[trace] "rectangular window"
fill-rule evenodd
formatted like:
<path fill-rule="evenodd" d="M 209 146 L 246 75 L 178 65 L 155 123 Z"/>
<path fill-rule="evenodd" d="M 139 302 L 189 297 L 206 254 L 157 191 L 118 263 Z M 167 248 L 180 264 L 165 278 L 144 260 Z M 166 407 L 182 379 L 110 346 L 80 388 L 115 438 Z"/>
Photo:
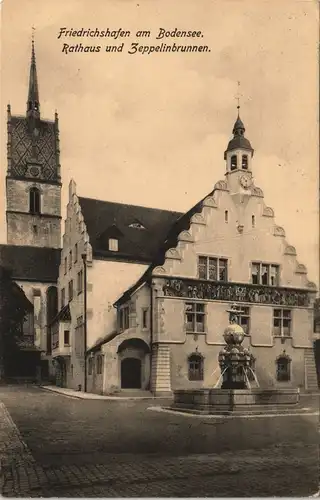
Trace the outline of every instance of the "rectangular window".
<path fill-rule="evenodd" d="M 120 319 L 119 317 L 119 322 L 120 330 L 125 330 L 129 328 L 129 308 L 130 307 L 126 306 L 122 308 L 121 308 L 119 313 Z"/>
<path fill-rule="evenodd" d="M 148 327 L 148 309 L 143 309 L 142 312 L 142 327 L 143 329 L 147 329 Z"/>
<path fill-rule="evenodd" d="M 64 274 L 68 273 L 67 272 L 67 257 L 65 257 L 64 262 Z"/>
<path fill-rule="evenodd" d="M 98 354 L 100 355 L 97 355 L 96 362 L 96 372 L 98 375 L 102 374 L 102 355 Z"/>
<path fill-rule="evenodd" d="M 74 262 L 76 263 L 78 259 L 78 245 L 76 242 L 74 252 Z"/>
<path fill-rule="evenodd" d="M 81 270 L 78 272 L 77 279 L 77 286 L 78 294 L 82 293 L 83 289 L 83 270 Z"/>
<path fill-rule="evenodd" d="M 228 281 L 228 263 L 227 259 L 209 257 L 203 256 L 199 256 L 198 263 L 198 271 L 199 279 L 209 280 L 216 281 Z"/>
<path fill-rule="evenodd" d="M 237 318 L 237 322 L 243 329 L 246 334 L 249 334 L 250 330 L 250 311 L 249 307 L 242 307 L 233 313 L 229 313 L 229 321 L 231 321 L 233 315 Z"/>
<path fill-rule="evenodd" d="M 109 241 L 109 247 L 108 245 L 109 251 L 113 251 L 117 252 L 118 250 L 118 241 L 119 240 L 115 239 L 110 238 Z"/>
<path fill-rule="evenodd" d="M 254 262 L 251 265 L 252 284 L 255 284 L 273 286 L 279 286 L 279 276 L 280 274 L 279 269 L 279 265 L 270 264 Z"/>
<path fill-rule="evenodd" d="M 185 313 L 186 331 L 194 333 L 205 333 L 205 304 L 201 303 L 193 303 L 189 302 L 185 304 Z"/>
<path fill-rule="evenodd" d="M 61 308 L 63 308 L 65 304 L 65 289 L 64 287 L 61 291 Z"/>
<path fill-rule="evenodd" d="M 276 336 L 281 336 L 286 337 L 291 335 L 291 310 L 287 309 L 274 309 L 273 314 L 273 335 Z"/>
<path fill-rule="evenodd" d="M 69 346 L 70 344 L 70 332 L 69 330 L 65 330 L 64 333 L 64 344 L 65 346 Z"/>
<path fill-rule="evenodd" d="M 73 280 L 70 280 L 68 288 L 69 296 L 69 302 L 73 300 Z"/>
<path fill-rule="evenodd" d="M 73 268 L 72 267 L 72 250 L 70 250 L 69 253 L 69 269 Z"/>

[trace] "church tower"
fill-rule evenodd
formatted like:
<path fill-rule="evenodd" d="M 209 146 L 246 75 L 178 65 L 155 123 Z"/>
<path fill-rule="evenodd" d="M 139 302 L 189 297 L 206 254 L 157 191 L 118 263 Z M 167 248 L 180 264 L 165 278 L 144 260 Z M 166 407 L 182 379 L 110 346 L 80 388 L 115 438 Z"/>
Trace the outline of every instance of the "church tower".
<path fill-rule="evenodd" d="M 41 247 L 61 248 L 61 185 L 59 151 L 58 117 L 57 112 L 53 121 L 43 120 L 40 116 L 40 105 L 34 43 L 32 39 L 32 45 L 29 84 L 26 116 L 12 115 L 10 105 L 8 105 L 7 129 L 8 133 L 7 153 L 8 163 L 6 181 L 6 197 L 7 243 L 13 245 L 21 245 Z"/>

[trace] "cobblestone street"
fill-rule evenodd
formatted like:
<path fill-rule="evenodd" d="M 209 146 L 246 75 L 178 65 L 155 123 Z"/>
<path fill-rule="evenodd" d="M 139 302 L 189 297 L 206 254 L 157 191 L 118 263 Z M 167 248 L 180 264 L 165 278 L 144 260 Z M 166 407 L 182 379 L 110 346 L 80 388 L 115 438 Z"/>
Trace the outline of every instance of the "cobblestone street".
<path fill-rule="evenodd" d="M 210 419 L 151 411 L 147 408 L 155 405 L 154 401 L 115 401 L 78 400 L 45 391 L 35 387 L 12 387 L 0 388 L 0 423 L 1 489 L 3 496 L 60 497 L 174 496 L 178 497 L 215 496 L 308 496 L 317 492 L 319 468 L 317 399 L 305 400 L 311 410 L 309 415 L 240 419 Z"/>

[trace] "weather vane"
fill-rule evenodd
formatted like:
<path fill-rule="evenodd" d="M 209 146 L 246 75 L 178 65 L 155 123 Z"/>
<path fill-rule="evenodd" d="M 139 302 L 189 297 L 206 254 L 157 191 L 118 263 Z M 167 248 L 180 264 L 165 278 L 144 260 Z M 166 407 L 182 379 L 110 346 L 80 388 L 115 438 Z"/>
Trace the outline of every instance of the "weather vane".
<path fill-rule="evenodd" d="M 238 91 L 236 95 L 237 105 L 238 114 L 239 114 L 240 106 L 240 96 L 241 98 L 240 89 L 240 81 L 237 82 L 238 87 Z"/>

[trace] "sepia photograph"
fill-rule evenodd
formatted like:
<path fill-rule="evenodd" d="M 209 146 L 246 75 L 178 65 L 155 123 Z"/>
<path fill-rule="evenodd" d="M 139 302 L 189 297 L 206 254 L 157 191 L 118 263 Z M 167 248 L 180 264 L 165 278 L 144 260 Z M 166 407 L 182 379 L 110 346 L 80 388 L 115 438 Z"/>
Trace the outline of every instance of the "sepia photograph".
<path fill-rule="evenodd" d="M 319 497 L 320 298 L 319 293 L 319 177 L 319 3 L 315 0 L 184 0 L 3 0 L 1 4 L 1 29 L 0 310 L 0 495 L 11 498 L 120 497 Z"/>

